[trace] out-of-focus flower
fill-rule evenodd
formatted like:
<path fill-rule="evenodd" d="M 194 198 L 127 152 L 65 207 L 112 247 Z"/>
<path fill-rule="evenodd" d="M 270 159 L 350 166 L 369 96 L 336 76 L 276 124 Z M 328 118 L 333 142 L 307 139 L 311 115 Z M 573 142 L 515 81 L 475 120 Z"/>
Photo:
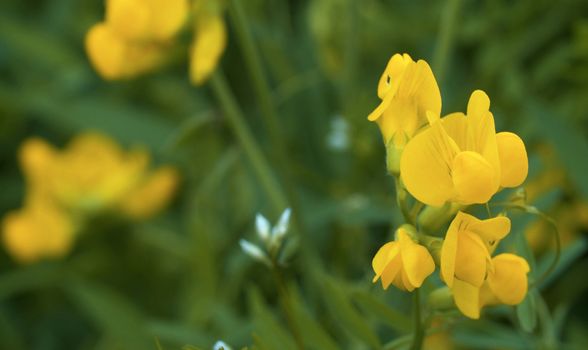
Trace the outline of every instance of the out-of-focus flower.
<path fill-rule="evenodd" d="M 477 287 L 482 286 L 490 263 L 490 256 L 499 241 L 505 237 L 510 231 L 511 223 L 507 217 L 501 216 L 485 220 L 481 220 L 460 211 L 449 226 L 441 251 L 441 272 L 443 279 L 448 286 L 452 287 L 455 280 L 466 282 Z"/>
<path fill-rule="evenodd" d="M 416 132 L 419 128 L 426 124 L 427 120 L 426 114 L 428 110 L 439 116 L 441 110 L 441 97 L 437 83 L 429 65 L 423 60 L 413 61 L 411 57 L 406 53 L 402 55 L 398 54 L 393 55 L 379 81 L 377 92 L 381 102 L 377 108 L 368 116 L 368 120 L 377 122 L 383 135 L 384 141 L 387 145 L 393 140 L 395 148 L 401 148 Z"/>
<path fill-rule="evenodd" d="M 216 342 L 213 347 L 213 350 L 231 350 L 233 349 L 229 346 L 223 341 L 220 341 L 220 340 Z"/>
<path fill-rule="evenodd" d="M 3 231 L 3 241 L 9 253 L 18 261 L 22 263 L 30 263 L 43 258 L 54 258 L 63 256 L 69 251 L 74 239 L 75 224 L 67 213 L 47 201 L 34 200 L 30 202 L 23 208 L 7 214 L 2 221 Z"/>
<path fill-rule="evenodd" d="M 26 180 L 27 192 L 24 208 L 6 216 L 4 220 L 4 240 L 9 251 L 20 261 L 29 262 L 45 257 L 64 255 L 68 251 L 77 230 L 85 220 L 102 211 L 119 211 L 133 219 L 142 219 L 154 215 L 165 207 L 174 193 L 178 182 L 178 174 L 173 168 L 163 167 L 153 172 L 148 169 L 149 157 L 146 151 L 138 149 L 126 152 L 111 139 L 98 133 L 85 133 L 74 138 L 64 150 L 58 150 L 42 139 L 32 138 L 24 142 L 19 152 L 19 159 Z"/>
<path fill-rule="evenodd" d="M 486 203 L 502 187 L 514 187 L 519 185 L 526 179 L 528 168 L 527 154 L 522 140 L 513 133 L 502 133 L 496 134 L 493 116 L 489 110 L 490 102 L 488 97 L 482 90 L 475 90 L 469 100 L 466 117 L 463 113 L 453 113 L 441 119 L 433 113 L 428 113 L 431 126 L 415 136 L 406 146 L 402 155 L 400 167 L 402 179 L 408 191 L 421 202 L 434 206 L 440 206 L 449 201 L 465 205 L 477 203 Z"/>
<path fill-rule="evenodd" d="M 516 305 L 522 302 L 527 293 L 528 287 L 528 279 L 527 275 L 530 270 L 529 266 L 525 259 L 515 255 L 506 253 L 495 256 L 491 262 L 491 267 L 488 271 L 488 275 L 484 283 L 480 288 L 466 282 L 456 279 L 452 289 L 455 302 L 459 310 L 469 318 L 478 319 L 480 315 L 480 311 L 484 306 L 501 304 L 510 305 Z"/>
<path fill-rule="evenodd" d="M 291 213 L 291 209 L 287 207 L 281 215 L 277 223 L 272 228 L 269 221 L 260 213 L 257 214 L 255 220 L 256 231 L 263 244 L 264 249 L 244 239 L 240 239 L 240 246 L 245 253 L 253 258 L 270 266 L 277 260 L 284 240 L 289 230 Z"/>
<path fill-rule="evenodd" d="M 195 1 L 194 7 L 195 19 L 193 40 L 190 51 L 190 76 L 192 83 L 199 85 L 206 81 L 215 69 L 225 49 L 227 39 L 226 26 L 222 16 L 222 9 L 217 1 L 203 0 Z"/>
<path fill-rule="evenodd" d="M 385 244 L 377 252 L 372 262 L 372 266 L 375 273 L 373 280 L 374 284 L 377 280 L 381 279 L 383 288 L 386 289 L 392 284 L 401 290 L 410 291 L 420 287 L 425 279 L 435 270 L 435 264 L 429 252 L 425 247 L 414 242 L 404 227 L 400 227 L 396 232 L 396 240 Z"/>

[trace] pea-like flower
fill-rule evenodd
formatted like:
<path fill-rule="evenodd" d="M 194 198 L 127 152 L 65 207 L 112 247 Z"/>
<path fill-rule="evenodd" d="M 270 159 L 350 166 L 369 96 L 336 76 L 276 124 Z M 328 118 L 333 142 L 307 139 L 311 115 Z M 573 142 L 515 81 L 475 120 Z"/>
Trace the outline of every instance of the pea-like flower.
<path fill-rule="evenodd" d="M 456 305 L 461 312 L 469 318 L 478 319 L 480 316 L 480 311 L 484 306 L 501 304 L 510 305 L 517 305 L 523 301 L 528 291 L 528 279 L 527 275 L 530 270 L 529 266 L 526 260 L 516 255 L 505 253 L 496 256 L 492 259 L 487 278 L 481 287 L 477 287 L 467 282 L 461 281 L 456 279 L 452 289 Z"/>
<path fill-rule="evenodd" d="M 227 40 L 227 32 L 225 23 L 222 17 L 222 10 L 216 2 L 208 1 L 198 1 L 195 6 L 195 10 L 196 16 L 195 20 L 193 41 L 190 50 L 190 76 L 192 83 L 199 85 L 206 81 L 216 67 L 225 49 Z"/>
<path fill-rule="evenodd" d="M 448 229 L 441 251 L 441 274 L 444 281 L 449 287 L 453 287 L 454 283 L 465 282 L 476 287 L 481 287 L 486 277 L 490 264 L 490 256 L 499 241 L 505 237 L 510 231 L 511 223 L 507 217 L 501 216 L 485 220 L 481 220 L 460 211 L 451 223 Z"/>
<path fill-rule="evenodd" d="M 423 60 L 414 61 L 407 53 L 402 55 L 398 54 L 393 55 L 379 81 L 378 88 L 378 97 L 382 100 L 378 107 L 368 116 L 368 120 L 377 122 L 379 126 L 386 145 L 393 141 L 395 147 L 400 148 L 423 126 L 427 123 L 426 112 L 430 111 L 438 115 L 441 110 L 441 96 L 436 80 L 428 63 Z"/>
<path fill-rule="evenodd" d="M 425 279 L 434 271 L 435 265 L 432 257 L 427 249 L 423 246 L 414 242 L 404 227 L 400 227 L 396 232 L 396 240 L 385 244 L 377 252 L 372 262 L 372 266 L 376 275 L 373 279 L 374 284 L 379 279 L 381 279 L 383 288 L 386 289 L 392 284 L 401 290 L 410 291 L 420 287 Z"/>
<path fill-rule="evenodd" d="M 405 147 L 400 163 L 401 177 L 408 191 L 421 202 L 434 206 L 440 206 L 449 201 L 465 205 L 488 202 L 501 187 L 515 187 L 521 184 L 527 176 L 528 166 L 527 155 L 523 141 L 514 133 L 502 133 L 496 134 L 493 115 L 489 110 L 490 100 L 482 90 L 476 90 L 471 95 L 467 109 L 467 116 L 462 113 L 453 113 L 441 119 L 432 112 L 428 113 L 430 126 L 415 136 Z"/>

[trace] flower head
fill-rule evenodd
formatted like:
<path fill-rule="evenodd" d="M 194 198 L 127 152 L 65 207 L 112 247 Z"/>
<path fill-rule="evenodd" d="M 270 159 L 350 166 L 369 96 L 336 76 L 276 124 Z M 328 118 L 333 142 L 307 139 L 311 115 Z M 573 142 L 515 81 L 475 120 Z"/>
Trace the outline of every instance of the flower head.
<path fill-rule="evenodd" d="M 372 266 L 375 273 L 373 280 L 374 284 L 379 279 L 381 279 L 383 288 L 387 289 L 391 283 L 398 288 L 402 290 L 411 291 L 421 286 L 424 280 L 434 271 L 435 267 L 433 259 L 428 251 L 425 247 L 414 242 L 404 227 L 400 227 L 396 233 L 396 240 L 387 243 L 378 250 L 372 262 Z"/>
<path fill-rule="evenodd" d="M 485 220 L 480 220 L 466 213 L 458 212 L 448 229 L 441 251 L 441 272 L 443 279 L 450 288 L 456 280 L 466 282 L 479 288 L 483 283 L 490 263 L 490 255 L 498 242 L 510 232 L 511 221 L 505 215 Z"/>
<path fill-rule="evenodd" d="M 479 318 L 481 309 L 487 305 L 496 305 L 500 304 L 511 305 L 516 305 L 522 302 L 527 293 L 528 287 L 528 279 L 527 275 L 530 270 L 529 266 L 525 259 L 512 254 L 505 253 L 496 256 L 492 259 L 487 278 L 480 287 L 476 286 L 464 281 L 456 280 L 452 288 L 454 298 L 456 305 L 461 312 L 468 317 L 475 319 Z"/>
<path fill-rule="evenodd" d="M 401 177 L 408 191 L 421 202 L 434 206 L 440 206 L 449 201 L 465 204 L 486 203 L 502 187 L 514 187 L 520 185 L 526 177 L 528 166 L 526 150 L 522 140 L 513 133 L 502 133 L 496 134 L 493 115 L 489 110 L 490 102 L 488 97 L 482 90 L 477 90 L 472 93 L 468 104 L 467 116 L 462 113 L 453 113 L 441 119 L 433 113 L 427 113 L 431 126 L 414 137 L 405 147 L 400 164 Z"/>
<path fill-rule="evenodd" d="M 419 128 L 426 124 L 426 112 L 430 111 L 436 114 L 440 114 L 441 108 L 441 98 L 439 88 L 429 65 L 424 60 L 413 61 L 408 54 L 395 54 L 389 61 L 379 81 L 378 88 L 378 97 L 382 100 L 377 108 L 368 116 L 368 120 L 377 122 L 383 135 L 384 141 L 387 146 L 392 140 L 397 148 L 402 147 L 416 132 Z"/>

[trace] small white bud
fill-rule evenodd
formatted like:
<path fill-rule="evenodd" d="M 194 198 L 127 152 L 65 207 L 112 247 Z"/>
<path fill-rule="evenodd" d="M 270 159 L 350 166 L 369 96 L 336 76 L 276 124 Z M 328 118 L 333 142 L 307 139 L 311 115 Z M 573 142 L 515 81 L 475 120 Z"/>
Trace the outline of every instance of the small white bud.
<path fill-rule="evenodd" d="M 224 342 L 219 340 L 219 341 L 216 342 L 213 347 L 213 350 L 231 350 L 233 349 Z"/>
<path fill-rule="evenodd" d="M 256 230 L 258 235 L 262 241 L 267 242 L 270 237 L 270 224 L 268 220 L 261 214 L 258 213 L 256 216 Z"/>
<path fill-rule="evenodd" d="M 282 214 L 278 222 L 274 227 L 272 230 L 272 240 L 275 241 L 280 241 L 285 235 L 288 231 L 289 227 L 289 223 L 291 214 L 291 209 L 287 208 Z"/>
<path fill-rule="evenodd" d="M 240 239 L 239 243 L 243 251 L 248 255 L 254 259 L 264 263 L 267 264 L 271 264 L 269 259 L 267 255 L 262 249 L 250 242 L 244 239 Z"/>

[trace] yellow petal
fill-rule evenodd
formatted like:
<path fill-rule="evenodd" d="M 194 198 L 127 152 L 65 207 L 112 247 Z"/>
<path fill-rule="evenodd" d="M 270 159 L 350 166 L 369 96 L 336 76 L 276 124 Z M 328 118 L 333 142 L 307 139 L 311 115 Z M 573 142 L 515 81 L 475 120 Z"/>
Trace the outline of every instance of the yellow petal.
<path fill-rule="evenodd" d="M 150 0 L 152 14 L 150 24 L 150 31 L 154 39 L 159 40 L 167 40 L 175 36 L 185 23 L 189 10 L 189 5 L 187 0 Z"/>
<path fill-rule="evenodd" d="M 393 86 L 398 87 L 399 80 L 406 67 L 409 63 L 414 62 L 408 54 L 400 55 L 402 54 L 394 54 L 390 59 L 381 77 L 378 84 L 378 91 L 377 91 L 379 99 L 384 99 L 385 96 L 390 93 Z"/>
<path fill-rule="evenodd" d="M 408 138 L 404 137 L 405 133 L 410 138 L 416 130 L 418 118 L 416 105 L 413 103 L 408 101 L 393 99 L 388 105 L 388 107 L 383 111 L 381 116 L 376 120 L 379 126 L 384 139 L 384 143 L 387 145 L 396 134 L 400 137 L 395 139 L 395 147 L 402 147 Z"/>
<path fill-rule="evenodd" d="M 374 257 L 372 261 L 372 267 L 376 275 L 373 280 L 373 283 L 377 281 L 391 260 L 397 255 L 399 251 L 397 242 L 393 241 L 385 244 L 380 248 Z"/>
<path fill-rule="evenodd" d="M 127 215 L 135 219 L 143 219 L 151 217 L 161 211 L 169 202 L 175 192 L 179 179 L 178 171 L 171 167 L 164 167 L 157 170 L 151 175 L 141 184 L 129 193 L 125 195 L 121 204 L 122 211 Z"/>
<path fill-rule="evenodd" d="M 444 281 L 449 287 L 453 286 L 455 270 L 455 265 L 458 243 L 458 231 L 461 223 L 460 216 L 460 212 L 458 212 L 457 216 L 451 223 L 449 227 L 442 246 L 441 255 L 441 274 Z"/>
<path fill-rule="evenodd" d="M 457 250 L 455 264 L 455 277 L 476 287 L 482 286 L 486 274 L 487 266 L 486 262 L 490 259 L 488 251 L 482 240 L 478 236 L 467 231 L 461 231 L 458 233 L 457 246 Z"/>
<path fill-rule="evenodd" d="M 109 80 L 120 79 L 124 76 L 125 43 L 103 22 L 92 27 L 87 33 L 85 43 L 87 53 L 92 64 L 98 73 L 105 79 Z"/>
<path fill-rule="evenodd" d="M 501 169 L 501 187 L 515 187 L 521 185 L 527 177 L 528 171 L 528 164 L 527 153 L 523 142 L 520 137 L 513 133 L 507 132 L 499 132 L 496 136 Z"/>
<path fill-rule="evenodd" d="M 195 27 L 194 40 L 191 47 L 190 70 L 191 82 L 198 85 L 203 83 L 213 72 L 216 67 L 225 48 L 226 44 L 226 28 L 222 16 L 218 15 L 211 16 L 199 16 Z"/>
<path fill-rule="evenodd" d="M 501 303 L 509 305 L 515 305 L 521 303 L 527 293 L 528 285 L 527 274 L 530 270 L 529 266 L 525 259 L 512 254 L 500 254 L 493 258 L 492 261 L 495 270 L 488 275 L 488 284 L 491 290 Z"/>
<path fill-rule="evenodd" d="M 457 154 L 454 159 L 451 167 L 452 171 L 452 178 L 457 194 L 456 200 L 463 204 L 485 203 L 489 201 L 496 191 L 497 187 L 496 175 L 494 170 L 490 163 L 479 154 L 471 151 L 465 151 Z"/>
<path fill-rule="evenodd" d="M 497 217 L 484 220 L 474 219 L 476 220 L 471 220 L 468 226 L 468 230 L 477 234 L 489 248 L 497 245 L 498 241 L 502 240 L 510 231 L 511 227 L 511 222 L 509 218 L 504 216 L 497 216 Z"/>
<path fill-rule="evenodd" d="M 43 180 L 48 174 L 49 169 L 54 161 L 56 154 L 56 150 L 49 144 L 45 141 L 39 138 L 28 138 L 19 149 L 19 162 L 26 176 L 30 179 L 36 179 Z"/>
<path fill-rule="evenodd" d="M 415 243 L 402 228 L 398 230 L 398 236 L 400 247 L 400 252 L 402 260 L 403 269 L 406 274 L 406 278 L 411 286 L 417 288 L 421 286 L 423 282 L 435 269 L 435 264 L 428 250 L 423 246 Z"/>
<path fill-rule="evenodd" d="M 476 287 L 466 282 L 460 281 L 459 279 L 455 279 L 452 289 L 456 305 L 461 312 L 466 316 L 473 319 L 479 319 L 480 315 L 479 288 Z"/>
<path fill-rule="evenodd" d="M 151 25 L 150 21 L 152 12 L 147 1 L 139 0 L 108 0 L 106 4 L 106 22 L 113 31 L 113 35 L 122 40 L 143 40 L 147 38 Z"/>
<path fill-rule="evenodd" d="M 468 100 L 467 113 L 468 117 L 471 117 L 475 119 L 480 118 L 489 111 L 490 106 L 490 102 L 489 98 L 485 92 L 481 90 L 475 90 L 471 95 L 469 101 Z"/>
<path fill-rule="evenodd" d="M 453 197 L 455 193 L 453 182 L 451 176 L 451 168 L 455 154 L 459 151 L 454 141 L 450 139 L 439 122 L 435 122 L 427 129 L 419 133 L 411 139 L 405 147 L 401 159 L 401 177 L 407 189 L 415 198 L 424 203 L 433 206 L 440 206 Z"/>

